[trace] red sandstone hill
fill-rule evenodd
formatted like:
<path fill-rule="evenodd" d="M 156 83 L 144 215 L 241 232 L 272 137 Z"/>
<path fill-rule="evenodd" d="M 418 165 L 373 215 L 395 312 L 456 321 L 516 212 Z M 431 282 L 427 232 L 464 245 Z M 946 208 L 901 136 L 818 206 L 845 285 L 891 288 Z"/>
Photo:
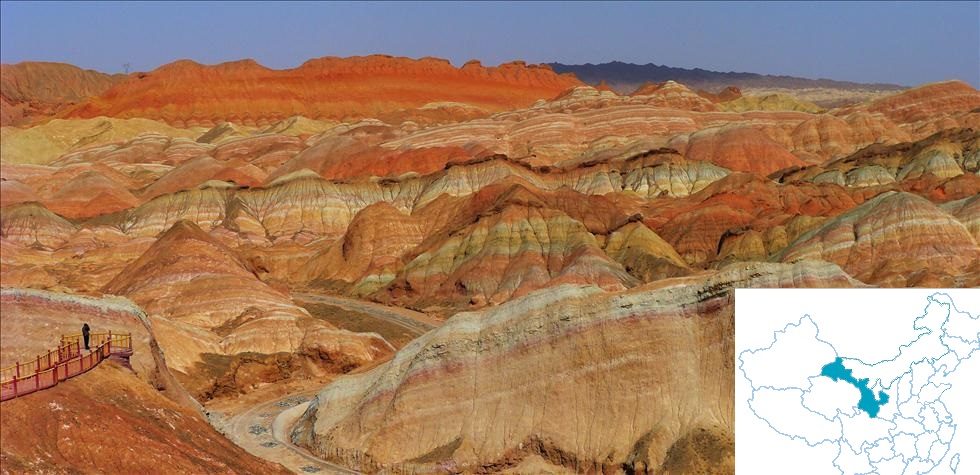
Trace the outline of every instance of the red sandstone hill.
<path fill-rule="evenodd" d="M 539 99 L 548 99 L 571 87 L 583 84 L 572 75 L 558 75 L 546 66 L 530 65 L 517 61 L 487 68 L 476 61 L 470 61 L 458 69 L 444 59 L 428 58 L 414 59 L 381 55 L 345 58 L 329 57 L 310 60 L 297 68 L 284 70 L 269 69 L 251 60 L 236 61 L 210 66 L 184 60 L 165 65 L 151 72 L 134 75 L 131 79 L 67 111 L 63 116 L 88 118 L 102 115 L 122 118 L 139 117 L 162 120 L 175 125 L 211 125 L 220 121 L 250 124 L 265 124 L 298 115 L 314 118 L 340 119 L 358 117 L 375 117 L 382 114 L 428 106 L 426 110 L 448 102 L 469 104 L 491 111 L 527 106 Z"/>
<path fill-rule="evenodd" d="M 927 84 L 896 94 L 883 97 L 866 104 L 841 109 L 837 112 L 841 115 L 857 111 L 865 111 L 883 114 L 895 122 L 902 123 L 921 121 L 944 114 L 967 113 L 980 107 L 980 92 L 965 82 L 954 80 Z"/>
<path fill-rule="evenodd" d="M 0 126 L 28 124 L 35 119 L 50 116 L 66 107 L 80 102 L 90 97 L 101 94 L 126 76 L 120 74 L 111 75 L 91 70 L 85 70 L 69 64 L 48 62 L 23 62 L 15 64 L 0 64 Z"/>

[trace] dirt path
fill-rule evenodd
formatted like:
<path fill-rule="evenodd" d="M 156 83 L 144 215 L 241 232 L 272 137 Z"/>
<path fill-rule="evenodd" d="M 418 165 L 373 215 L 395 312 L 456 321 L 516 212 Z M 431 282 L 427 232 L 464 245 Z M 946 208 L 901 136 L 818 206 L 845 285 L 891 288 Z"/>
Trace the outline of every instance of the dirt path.
<path fill-rule="evenodd" d="M 290 294 L 293 299 L 302 302 L 322 303 L 368 315 L 400 326 L 412 332 L 417 336 L 441 325 L 442 321 L 425 314 L 402 308 L 382 305 L 377 303 L 330 295 L 300 292 Z"/>
<path fill-rule="evenodd" d="M 303 412 L 320 387 L 263 401 L 248 408 L 242 412 L 232 415 L 217 411 L 211 411 L 209 415 L 212 425 L 236 444 L 255 456 L 277 463 L 296 473 L 341 474 L 360 473 L 341 466 L 329 463 L 312 455 L 303 448 L 293 445 L 289 439 L 289 433 L 296 420 Z"/>
<path fill-rule="evenodd" d="M 254 455 L 282 465 L 296 473 L 349 474 L 359 472 L 319 459 L 303 448 L 293 445 L 289 439 L 289 433 L 312 399 L 329 381 L 295 381 L 280 385 L 270 385 L 236 399 L 217 400 L 206 404 L 211 424 L 232 441 Z M 292 294 L 293 299 L 301 303 L 314 303 L 328 305 L 376 319 L 381 323 L 397 325 L 414 338 L 440 325 L 440 321 L 424 314 L 404 309 L 335 296 L 307 293 Z"/>

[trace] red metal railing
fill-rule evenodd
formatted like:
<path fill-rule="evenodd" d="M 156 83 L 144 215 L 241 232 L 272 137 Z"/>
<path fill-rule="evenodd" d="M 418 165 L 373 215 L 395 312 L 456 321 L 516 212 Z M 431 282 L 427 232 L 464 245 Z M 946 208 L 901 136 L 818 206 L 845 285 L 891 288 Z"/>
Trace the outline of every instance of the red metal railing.
<path fill-rule="evenodd" d="M 4 401 L 55 386 L 60 382 L 88 371 L 112 355 L 128 356 L 132 354 L 131 334 L 115 334 L 107 333 L 90 333 L 90 352 L 84 353 L 81 347 L 83 339 L 81 335 L 62 336 L 61 343 L 57 348 L 26 362 L 18 362 L 14 365 L 0 370 L 0 401 Z"/>

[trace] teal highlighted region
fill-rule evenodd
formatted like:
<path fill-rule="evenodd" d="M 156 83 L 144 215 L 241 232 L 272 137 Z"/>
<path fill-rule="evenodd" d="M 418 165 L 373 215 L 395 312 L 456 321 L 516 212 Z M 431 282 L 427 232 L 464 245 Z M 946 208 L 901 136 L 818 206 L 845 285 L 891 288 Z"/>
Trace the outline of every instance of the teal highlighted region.
<path fill-rule="evenodd" d="M 889 399 L 888 395 L 883 391 L 879 391 L 879 396 L 877 399 L 872 391 L 868 386 L 869 379 L 856 379 L 852 374 L 852 370 L 846 368 L 843 364 L 842 358 L 837 357 L 834 362 L 826 365 L 822 369 L 821 376 L 826 376 L 835 381 L 844 381 L 853 385 L 860 391 L 861 396 L 858 404 L 858 408 L 866 412 L 871 418 L 875 418 L 879 412 L 881 406 L 887 403 Z"/>

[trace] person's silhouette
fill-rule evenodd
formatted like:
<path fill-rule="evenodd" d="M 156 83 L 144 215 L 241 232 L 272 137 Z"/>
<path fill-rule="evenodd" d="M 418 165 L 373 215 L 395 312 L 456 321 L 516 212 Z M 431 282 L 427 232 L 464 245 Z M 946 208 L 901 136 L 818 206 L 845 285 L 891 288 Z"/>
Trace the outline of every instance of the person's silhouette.
<path fill-rule="evenodd" d="M 82 333 L 84 344 L 85 349 L 89 351 L 89 347 L 90 329 L 88 323 L 84 323 L 82 327 Z"/>

